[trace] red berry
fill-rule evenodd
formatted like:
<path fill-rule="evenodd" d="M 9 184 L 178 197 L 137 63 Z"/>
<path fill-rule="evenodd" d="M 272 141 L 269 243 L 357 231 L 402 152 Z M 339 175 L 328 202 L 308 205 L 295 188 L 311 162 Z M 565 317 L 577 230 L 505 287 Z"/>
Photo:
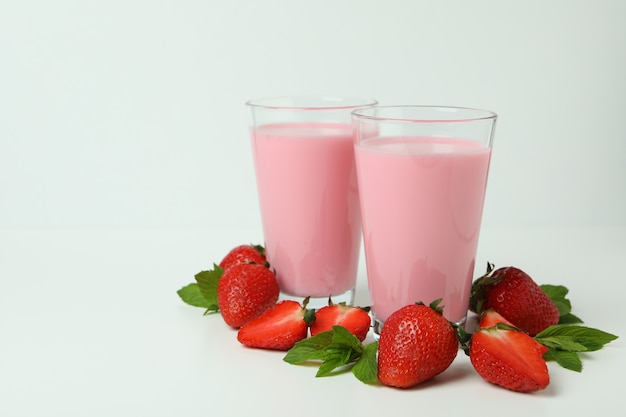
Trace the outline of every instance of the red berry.
<path fill-rule="evenodd" d="M 560 316 L 559 311 L 556 305 L 535 282 L 532 278 L 523 271 L 514 267 L 506 267 L 491 271 L 491 264 L 486 275 L 478 279 L 473 283 L 470 304 L 470 308 L 477 313 L 480 314 L 489 309 L 494 309 L 510 322 L 534 336 L 548 327 L 558 324 Z"/>
<path fill-rule="evenodd" d="M 402 388 L 408 388 L 434 377 L 448 368 L 456 357 L 459 345 L 454 328 L 442 315 L 435 302 L 430 306 L 419 304 L 408 305 L 393 313 L 383 325 L 380 336 L 378 350 L 378 379 L 385 385 Z"/>
<path fill-rule="evenodd" d="M 549 348 L 536 341 L 525 332 L 514 328 L 512 323 L 493 310 L 488 310 L 479 324 L 479 328 L 472 337 L 469 350 L 470 359 L 474 368 L 482 378 L 489 382 L 503 387 L 510 390 L 522 392 L 531 392 L 543 389 L 549 384 L 549 376 L 547 366 L 543 356 Z M 512 327 L 497 326 L 498 322 Z"/>
<path fill-rule="evenodd" d="M 371 320 L 367 311 L 359 307 L 353 307 L 341 304 L 324 306 L 315 313 L 315 321 L 311 324 L 310 329 L 311 337 L 319 333 L 326 331 L 331 330 L 333 326 L 343 326 L 351 333 L 355 335 L 360 341 L 364 340 L 370 328 Z"/>
<path fill-rule="evenodd" d="M 264 248 L 258 245 L 241 245 L 232 249 L 218 265 L 224 270 L 235 264 L 242 263 L 254 263 L 267 266 L 267 262 L 265 257 Z"/>
<path fill-rule="evenodd" d="M 286 300 L 277 304 L 259 317 L 247 323 L 240 328 L 237 337 L 240 343 L 249 347 L 286 351 L 293 347 L 297 342 L 306 338 L 308 331 L 308 324 L 310 313 L 300 303 L 290 300 Z"/>
<path fill-rule="evenodd" d="M 279 295 L 279 287 L 273 272 L 264 266 L 257 264 L 236 264 L 225 270 L 218 283 L 217 290 L 217 299 L 222 318 L 228 325 L 237 328 L 262 314 L 276 303 Z"/>

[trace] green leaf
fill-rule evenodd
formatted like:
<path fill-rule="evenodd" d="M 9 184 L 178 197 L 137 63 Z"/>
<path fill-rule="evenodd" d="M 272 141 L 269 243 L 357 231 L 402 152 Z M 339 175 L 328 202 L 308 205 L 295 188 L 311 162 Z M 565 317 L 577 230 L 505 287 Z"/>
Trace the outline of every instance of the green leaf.
<path fill-rule="evenodd" d="M 557 350 L 567 351 L 572 352 L 577 352 L 588 351 L 587 347 L 583 344 L 576 341 L 575 337 L 566 337 L 560 336 L 558 337 L 545 337 L 541 338 L 540 343 L 550 348 Z"/>
<path fill-rule="evenodd" d="M 210 308 L 214 305 L 204 297 L 199 288 L 197 283 L 192 283 L 178 290 L 177 293 L 179 296 L 185 303 L 195 307 Z"/>
<path fill-rule="evenodd" d="M 332 344 L 335 345 L 344 347 L 347 349 L 353 350 L 360 353 L 363 351 L 363 345 L 356 336 L 348 331 L 345 327 L 341 326 L 333 326 L 332 329 L 333 335 Z"/>
<path fill-rule="evenodd" d="M 348 363 L 352 360 L 356 359 L 360 354 L 353 355 L 353 351 L 345 345 L 339 344 L 330 344 L 324 351 L 324 356 L 321 358 L 325 361 L 333 359 L 337 359 L 344 364 Z"/>
<path fill-rule="evenodd" d="M 582 362 L 579 356 L 576 352 L 572 352 L 564 351 L 553 349 L 549 349 L 544 356 L 545 361 L 552 360 L 556 361 L 559 365 L 566 369 L 578 372 L 582 372 Z"/>
<path fill-rule="evenodd" d="M 359 339 L 342 326 L 333 326 L 332 331 L 332 342 L 323 349 L 323 355 L 318 354 L 323 360 L 317 373 L 316 376 L 319 377 L 328 375 L 337 368 L 355 361 L 363 354 L 363 346 Z"/>
<path fill-rule="evenodd" d="M 571 311 L 571 304 L 570 300 L 565 297 L 569 291 L 565 286 L 559 285 L 555 285 L 545 284 L 540 286 L 544 293 L 554 302 L 557 307 L 559 311 L 560 316 L 568 315 Z"/>
<path fill-rule="evenodd" d="M 582 319 L 571 313 L 569 313 L 560 316 L 558 325 L 559 324 L 574 324 L 583 323 Z"/>
<path fill-rule="evenodd" d="M 571 306 L 571 302 L 568 300 L 553 300 L 556 306 L 559 311 L 559 315 L 560 317 L 565 315 L 570 314 L 572 308 Z"/>
<path fill-rule="evenodd" d="M 224 271 L 218 265 L 214 264 L 214 268 L 212 270 L 202 271 L 195 275 L 195 279 L 198 285 L 200 291 L 204 297 L 211 305 L 207 310 L 217 311 L 219 308 L 217 298 L 217 291 L 218 283 Z"/>
<path fill-rule="evenodd" d="M 320 366 L 317 373 L 316 372 L 316 377 L 322 377 L 330 375 L 334 371 L 338 368 L 349 363 L 344 356 L 331 356 L 323 362 Z"/>
<path fill-rule="evenodd" d="M 219 313 L 219 307 L 216 305 L 211 305 L 210 307 L 206 309 L 203 313 L 203 316 L 205 316 Z"/>
<path fill-rule="evenodd" d="M 364 346 L 363 353 L 356 363 L 354 365 L 351 370 L 355 377 L 366 384 L 376 383 L 378 381 L 377 372 L 377 356 L 378 342 L 373 342 Z"/>
<path fill-rule="evenodd" d="M 595 351 L 600 349 L 606 344 L 618 338 L 618 336 L 612 334 L 601 330 L 584 326 L 572 325 L 557 325 L 549 327 L 535 336 L 535 340 L 543 344 L 543 340 L 548 340 L 552 347 L 567 351 L 571 351 L 572 343 L 576 343 L 584 346 L 584 350 L 573 350 L 576 351 Z M 557 347 L 554 343 L 562 343 L 562 345 Z"/>
<path fill-rule="evenodd" d="M 577 352 L 587 352 L 599 350 L 606 344 L 618 338 L 619 337 L 601 330 L 577 325 L 564 325 L 560 324 L 549 327 L 535 336 L 535 340 L 549 348 L 548 352 L 543 356 L 547 360 L 554 360 L 564 368 L 578 372 L 582 372 L 582 362 Z"/>
<path fill-rule="evenodd" d="M 322 360 L 325 354 L 323 350 L 332 343 L 333 337 L 333 331 L 326 331 L 309 338 L 304 339 L 296 343 L 287 353 L 283 360 L 291 364 L 297 364 L 312 360 Z"/>
<path fill-rule="evenodd" d="M 569 290 L 565 286 L 559 285 L 544 284 L 539 286 L 547 296 L 553 300 L 561 299 L 566 299 L 566 295 L 568 294 Z"/>
<path fill-rule="evenodd" d="M 372 382 L 372 372 L 376 373 L 373 378 L 377 380 L 376 369 L 371 370 L 372 360 L 376 368 L 376 354 L 377 344 L 368 345 L 367 350 L 357 337 L 341 326 L 333 326 L 332 330 L 320 333 L 312 337 L 298 342 L 288 351 L 283 360 L 292 364 L 297 364 L 309 361 L 321 361 L 315 377 L 322 377 L 335 374 L 337 369 L 344 366 L 353 368 L 363 361 L 357 368 L 355 376 L 361 380 Z"/>

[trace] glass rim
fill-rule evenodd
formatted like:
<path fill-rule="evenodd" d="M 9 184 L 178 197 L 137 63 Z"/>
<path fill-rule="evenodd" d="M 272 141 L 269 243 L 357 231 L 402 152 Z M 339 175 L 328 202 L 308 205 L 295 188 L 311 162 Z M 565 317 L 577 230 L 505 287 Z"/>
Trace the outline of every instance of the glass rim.
<path fill-rule="evenodd" d="M 309 111 L 328 111 L 337 110 L 356 109 L 364 107 L 370 107 L 379 104 L 377 100 L 369 98 L 341 97 L 342 96 L 310 96 L 305 95 L 301 96 L 283 96 L 267 97 L 252 99 L 246 102 L 245 105 L 250 107 L 271 110 Z"/>
<path fill-rule="evenodd" d="M 377 105 L 369 107 L 355 110 L 351 112 L 352 118 L 383 122 L 414 123 L 463 123 L 480 121 L 497 120 L 497 115 L 494 111 L 478 108 L 454 106 L 424 105 L 390 105 L 380 106 Z M 392 114 L 386 115 L 377 115 L 374 113 L 381 110 L 385 110 L 400 111 L 406 110 L 415 111 L 415 117 L 407 116 L 400 116 Z M 453 117 L 432 117 L 437 114 L 443 115 L 462 114 L 465 113 L 465 116 Z M 430 117 L 426 117 L 426 113 L 429 113 Z M 420 113 L 424 115 L 419 116 Z"/>

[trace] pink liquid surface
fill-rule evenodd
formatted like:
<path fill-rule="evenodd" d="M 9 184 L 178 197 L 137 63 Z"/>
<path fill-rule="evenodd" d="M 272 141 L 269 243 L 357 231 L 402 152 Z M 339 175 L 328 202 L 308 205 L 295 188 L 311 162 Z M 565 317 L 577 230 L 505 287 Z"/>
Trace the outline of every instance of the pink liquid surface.
<path fill-rule="evenodd" d="M 384 322 L 392 313 L 405 305 L 421 301 L 426 304 L 443 297 L 444 316 L 455 323 L 465 321 L 473 274 L 489 166 L 491 149 L 477 143 L 446 139 L 412 138 L 377 138 L 355 145 L 355 151 L 363 220 L 363 231 L 369 287 L 372 299 L 372 309 L 376 319 Z"/>
<path fill-rule="evenodd" d="M 267 257 L 276 274 L 282 292 L 294 296 L 326 297 L 341 294 L 353 289 L 355 285 L 361 236 L 360 214 L 351 127 L 347 124 L 275 124 L 258 127 L 251 133 Z"/>

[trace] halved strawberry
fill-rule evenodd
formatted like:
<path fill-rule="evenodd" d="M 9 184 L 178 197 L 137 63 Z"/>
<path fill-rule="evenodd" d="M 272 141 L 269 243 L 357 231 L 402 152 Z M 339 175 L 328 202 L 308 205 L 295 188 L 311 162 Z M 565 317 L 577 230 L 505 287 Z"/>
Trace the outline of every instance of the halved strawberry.
<path fill-rule="evenodd" d="M 343 304 L 331 304 L 321 308 L 315 312 L 315 321 L 311 324 L 310 329 L 311 337 L 319 333 L 326 331 L 331 330 L 333 326 L 342 326 L 357 337 L 360 341 L 364 340 L 370 328 L 371 320 L 367 310 L 360 307 L 354 307 Z"/>
<path fill-rule="evenodd" d="M 306 338 L 308 333 L 308 325 L 313 319 L 314 310 L 306 310 L 306 299 L 303 305 L 295 301 L 288 300 L 280 302 L 260 316 L 253 320 L 243 325 L 239 330 L 237 338 L 239 342 L 249 347 L 276 350 L 288 350 L 296 344 L 297 342 Z"/>
<path fill-rule="evenodd" d="M 225 270 L 234 264 L 243 263 L 254 263 L 267 266 L 267 263 L 263 246 L 257 245 L 240 245 L 229 251 L 219 264 L 220 267 Z"/>
<path fill-rule="evenodd" d="M 548 348 L 535 340 L 525 332 L 516 328 L 500 314 L 493 310 L 487 310 L 482 318 L 478 329 L 471 339 L 469 350 L 470 359 L 474 368 L 482 378 L 489 382 L 503 387 L 510 390 L 521 392 L 531 392 L 543 389 L 549 384 L 549 376 L 547 366 L 543 356 L 547 352 Z"/>

